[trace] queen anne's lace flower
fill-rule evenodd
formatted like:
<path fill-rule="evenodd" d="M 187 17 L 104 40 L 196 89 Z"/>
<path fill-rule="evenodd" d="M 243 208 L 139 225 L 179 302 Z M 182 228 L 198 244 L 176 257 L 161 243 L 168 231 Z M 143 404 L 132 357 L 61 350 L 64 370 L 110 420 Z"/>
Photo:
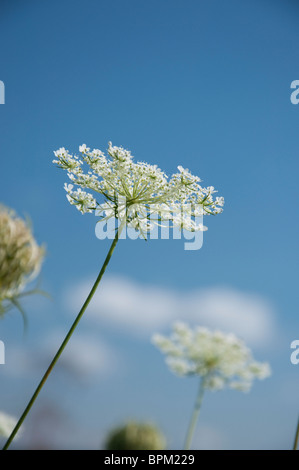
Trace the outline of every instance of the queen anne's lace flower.
<path fill-rule="evenodd" d="M 204 389 L 219 390 L 227 387 L 244 391 L 248 391 L 251 387 L 254 378 L 263 379 L 269 376 L 271 372 L 268 363 L 260 363 L 255 361 L 252 356 L 251 352 L 243 342 L 232 334 L 225 334 L 219 331 L 211 331 L 206 328 L 198 327 L 192 329 L 183 323 L 175 323 L 173 329 L 173 334 L 168 338 L 158 334 L 153 336 L 153 342 L 166 356 L 166 360 L 168 365 L 173 372 L 180 376 L 192 376 L 196 375 L 201 377 Z"/>
<path fill-rule="evenodd" d="M 155 224 L 159 225 L 166 221 L 170 221 L 174 226 L 191 231 L 207 230 L 202 224 L 191 218 L 208 214 L 220 214 L 225 201 L 221 196 L 213 200 L 213 195 L 216 191 L 212 186 L 205 188 L 200 185 L 200 178 L 191 174 L 189 170 L 179 166 L 179 172 L 174 174 L 169 180 L 167 175 L 155 165 L 151 165 L 143 162 L 134 163 L 131 153 L 121 147 L 112 146 L 110 141 L 108 148 L 108 157 L 98 149 L 92 150 L 84 145 L 79 146 L 80 157 L 70 154 L 64 147 L 54 152 L 56 159 L 52 161 L 67 172 L 72 184 L 65 184 L 68 201 L 82 213 L 96 211 L 103 221 L 113 217 L 125 222 L 128 227 L 132 227 L 139 231 L 142 235 L 152 229 Z M 99 203 L 96 199 L 96 193 L 104 197 L 104 202 Z M 80 189 L 74 190 L 73 184 L 78 185 Z M 93 190 L 93 194 L 84 190 Z"/>
<path fill-rule="evenodd" d="M 39 272 L 44 253 L 44 249 L 37 244 L 32 234 L 30 227 L 21 219 L 15 216 L 14 212 L 0 205 L 0 314 L 5 312 L 11 302 L 16 303 L 18 297 L 27 283 L 33 279 Z"/>

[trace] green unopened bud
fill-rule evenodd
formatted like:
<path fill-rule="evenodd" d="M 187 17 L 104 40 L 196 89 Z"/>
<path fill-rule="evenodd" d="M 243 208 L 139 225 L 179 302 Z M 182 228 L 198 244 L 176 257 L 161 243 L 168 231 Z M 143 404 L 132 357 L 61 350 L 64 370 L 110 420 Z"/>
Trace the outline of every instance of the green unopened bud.
<path fill-rule="evenodd" d="M 106 439 L 105 448 L 107 450 L 164 450 L 166 445 L 166 440 L 156 426 L 146 423 L 129 422 L 125 425 L 117 428 L 111 431 Z"/>

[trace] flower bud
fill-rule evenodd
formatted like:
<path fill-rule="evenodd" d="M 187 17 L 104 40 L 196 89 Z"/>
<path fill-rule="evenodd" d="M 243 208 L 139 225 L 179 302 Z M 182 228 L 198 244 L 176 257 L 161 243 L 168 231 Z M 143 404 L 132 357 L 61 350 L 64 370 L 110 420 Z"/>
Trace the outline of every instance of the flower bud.
<path fill-rule="evenodd" d="M 128 422 L 127 424 L 110 432 L 106 440 L 105 447 L 106 450 L 165 450 L 166 441 L 164 437 L 158 429 L 158 428 L 150 424 L 133 422 Z"/>
<path fill-rule="evenodd" d="M 31 229 L 25 221 L 17 217 L 14 212 L 4 206 L 0 206 L 0 314 L 4 312 L 5 308 L 3 304 L 4 301 L 12 301 L 17 298 L 28 282 L 35 278 L 40 269 L 44 253 L 44 249 L 38 245 L 32 234 Z"/>

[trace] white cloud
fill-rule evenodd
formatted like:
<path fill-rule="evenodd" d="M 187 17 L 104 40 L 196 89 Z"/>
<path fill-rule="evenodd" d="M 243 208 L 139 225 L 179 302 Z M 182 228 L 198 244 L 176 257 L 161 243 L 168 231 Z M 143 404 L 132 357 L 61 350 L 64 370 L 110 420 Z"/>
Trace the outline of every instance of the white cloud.
<path fill-rule="evenodd" d="M 88 379 L 95 377 L 111 375 L 123 368 L 122 360 L 115 351 L 101 340 L 94 338 L 89 335 L 76 332 L 63 351 L 55 368 L 62 369 L 70 375 L 83 379 Z M 30 350 L 19 346 L 12 347 L 9 356 L 5 370 L 6 374 L 13 377 L 21 377 L 36 373 L 36 371 L 44 371 L 54 356 L 60 345 L 65 335 L 61 330 L 53 332 L 41 342 L 36 343 Z"/>
<path fill-rule="evenodd" d="M 91 376 L 105 375 L 114 373 L 118 366 L 119 359 L 115 351 L 101 340 L 92 338 L 90 335 L 80 333 L 76 334 L 70 340 L 62 354 L 57 365 L 72 374 L 84 378 Z M 56 332 L 51 334 L 44 343 L 44 352 L 46 353 L 50 360 L 58 349 L 65 334 L 62 335 L 61 332 Z M 57 338 L 60 338 L 58 342 Z"/>
<path fill-rule="evenodd" d="M 230 288 L 219 287 L 217 288 L 211 288 L 200 291 L 189 296 L 187 303 L 192 320 L 196 320 L 197 318 L 212 327 L 232 331 L 252 343 L 258 344 L 267 343 L 274 337 L 276 328 L 273 309 L 269 302 L 257 294 L 246 293 Z"/>
<path fill-rule="evenodd" d="M 206 288 L 192 291 L 174 290 L 152 285 L 145 285 L 120 276 L 107 276 L 102 282 L 88 308 L 88 317 L 94 321 L 104 322 L 136 334 L 144 334 L 149 335 L 156 331 L 170 329 L 172 321 L 178 320 L 233 332 L 253 345 L 264 345 L 274 338 L 277 330 L 273 308 L 267 300 L 257 294 L 242 292 L 233 288 L 221 287 Z M 92 282 L 85 281 L 80 283 L 67 293 L 66 301 L 68 308 L 73 314 L 80 308 L 90 289 Z"/>

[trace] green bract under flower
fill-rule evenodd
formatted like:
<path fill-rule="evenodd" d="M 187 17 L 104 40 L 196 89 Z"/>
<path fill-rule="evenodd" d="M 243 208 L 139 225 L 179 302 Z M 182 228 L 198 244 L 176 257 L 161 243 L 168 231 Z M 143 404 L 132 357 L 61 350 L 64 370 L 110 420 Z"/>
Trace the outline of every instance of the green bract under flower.
<path fill-rule="evenodd" d="M 227 387 L 234 389 L 245 391 L 250 390 L 254 378 L 263 379 L 267 377 L 271 374 L 268 363 L 260 363 L 255 361 L 252 356 L 251 352 L 244 343 L 232 334 L 225 334 L 220 331 L 212 331 L 202 327 L 190 328 L 183 323 L 176 323 L 173 328 L 173 334 L 168 338 L 158 334 L 153 336 L 153 343 L 167 356 L 166 360 L 171 370 L 178 375 L 183 376 L 191 376 L 196 375 L 201 376 L 204 389 L 217 390 Z"/>
<path fill-rule="evenodd" d="M 32 280 L 39 272 L 44 252 L 43 248 L 39 247 L 36 242 L 28 225 L 21 219 L 15 216 L 14 212 L 0 205 L 0 314 L 5 312 L 11 304 L 17 305 L 17 299 L 27 283 Z"/>
<path fill-rule="evenodd" d="M 220 214 L 225 200 L 221 197 L 212 198 L 216 191 L 212 186 L 205 188 L 200 185 L 200 178 L 191 174 L 188 170 L 179 165 L 178 170 L 169 180 L 165 173 L 155 165 L 140 162 L 134 163 L 131 153 L 121 147 L 116 147 L 109 143 L 107 156 L 98 149 L 91 150 L 84 145 L 79 147 L 80 157 L 70 154 L 64 147 L 54 152 L 57 159 L 53 160 L 60 168 L 67 170 L 68 176 L 73 184 L 65 184 L 68 201 L 82 213 L 96 211 L 103 221 L 113 217 L 125 222 L 127 226 L 134 228 L 142 234 L 151 230 L 155 224 L 161 224 L 166 221 L 177 227 L 191 231 L 206 230 L 202 223 L 192 219 L 192 217 L 201 217 L 206 214 Z M 103 196 L 104 202 L 96 200 L 96 194 Z M 79 188 L 74 190 L 74 184 Z"/>

